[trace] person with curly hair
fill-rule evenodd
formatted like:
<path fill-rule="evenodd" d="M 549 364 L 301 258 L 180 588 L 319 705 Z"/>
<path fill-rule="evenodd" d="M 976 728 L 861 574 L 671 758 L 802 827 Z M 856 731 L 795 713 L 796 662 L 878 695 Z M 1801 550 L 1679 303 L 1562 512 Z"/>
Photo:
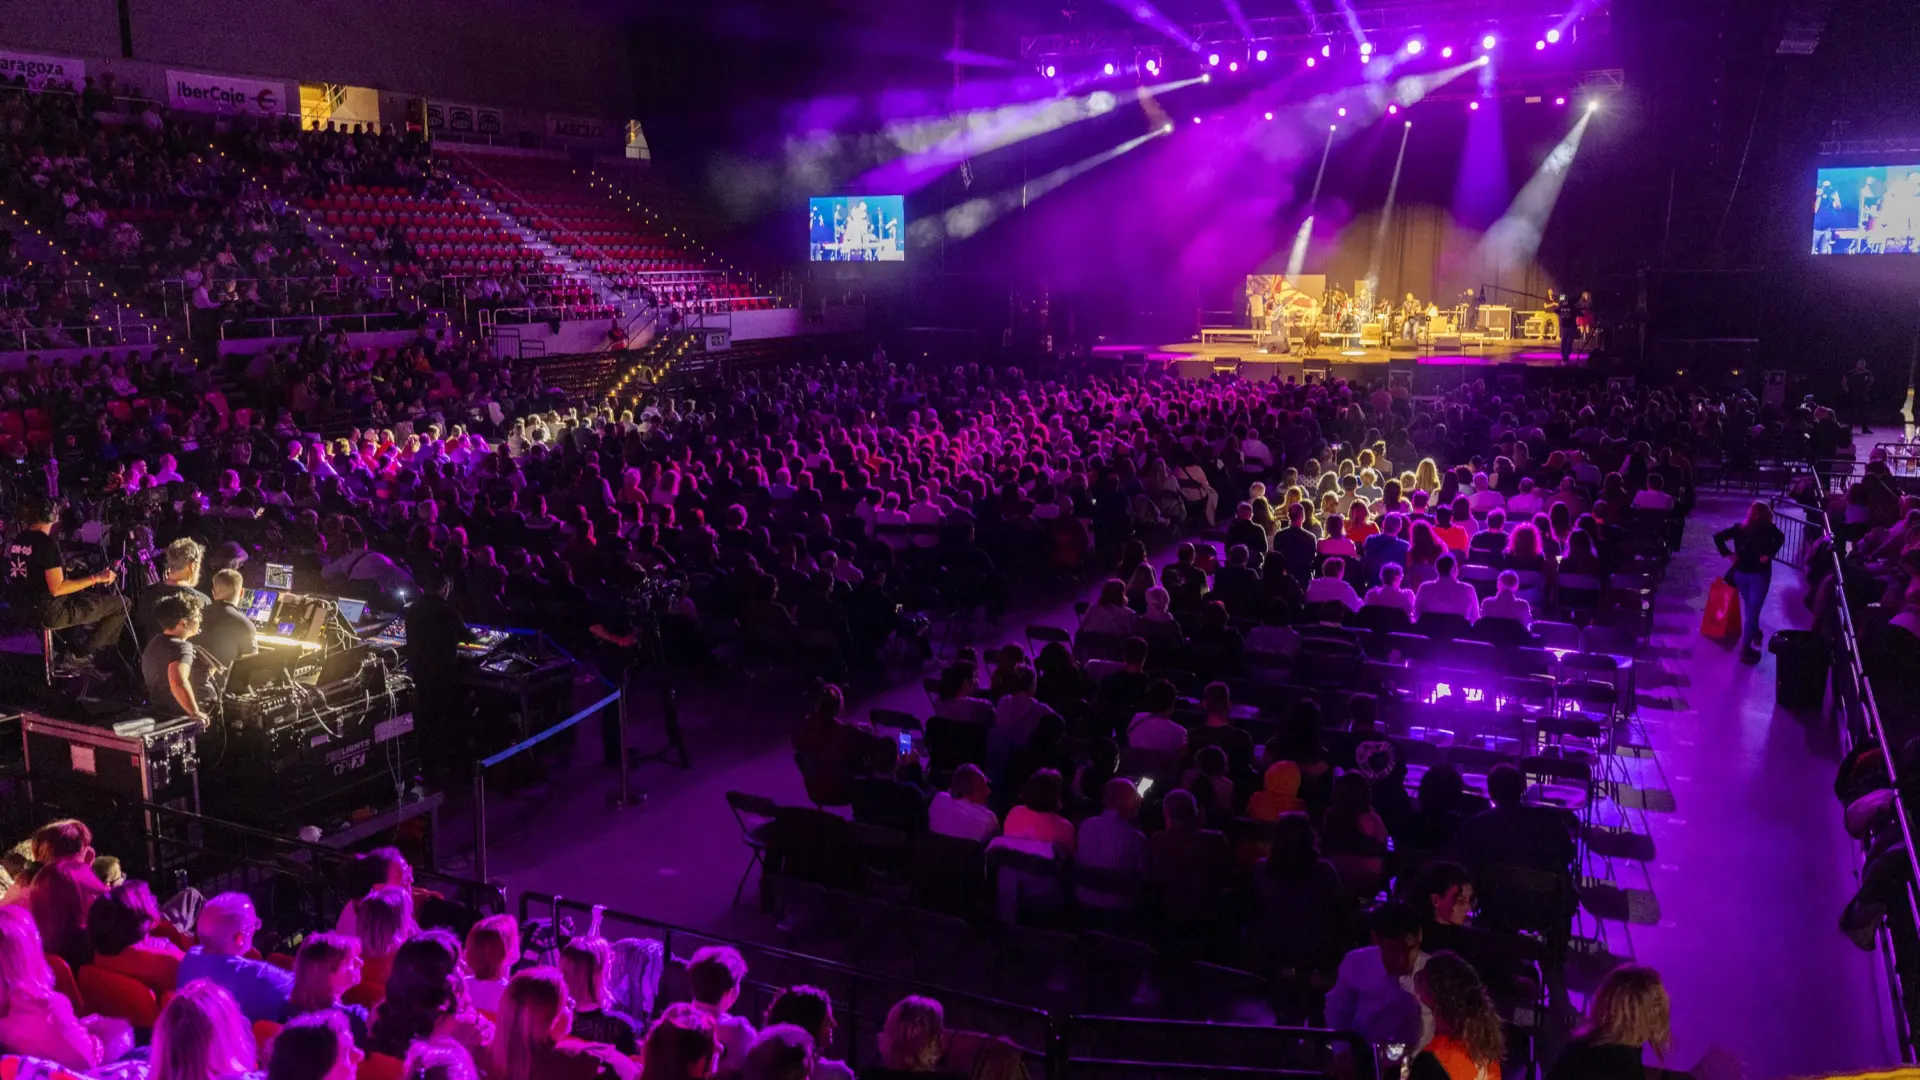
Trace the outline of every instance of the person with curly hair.
<path fill-rule="evenodd" d="M 1433 1040 L 1411 1061 L 1410 1080 L 1498 1080 L 1505 1051 L 1500 1019 L 1475 969 L 1456 953 L 1443 951 L 1432 954 L 1414 979 L 1417 997 L 1433 1017 Z"/>

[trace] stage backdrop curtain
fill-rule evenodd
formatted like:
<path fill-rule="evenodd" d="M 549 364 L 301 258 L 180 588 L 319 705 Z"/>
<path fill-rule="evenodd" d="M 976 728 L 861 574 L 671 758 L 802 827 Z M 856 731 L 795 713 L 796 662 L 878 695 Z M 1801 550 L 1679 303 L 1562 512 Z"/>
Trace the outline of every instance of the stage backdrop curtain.
<path fill-rule="evenodd" d="M 1351 291 L 1375 263 L 1373 249 L 1378 240 L 1380 248 L 1377 264 L 1379 295 L 1396 301 L 1412 292 L 1423 304 L 1431 300 L 1446 309 L 1462 301 L 1464 292 L 1487 286 L 1486 304 L 1506 304 L 1518 310 L 1538 310 L 1544 300 L 1529 300 L 1496 291 L 1501 288 L 1544 299 L 1554 285 L 1537 263 L 1529 260 L 1510 266 L 1483 249 L 1481 233 L 1456 226 L 1447 209 L 1429 206 L 1397 207 L 1382 239 L 1378 214 L 1365 215 L 1349 223 L 1334 239 L 1322 262 L 1330 285 Z"/>

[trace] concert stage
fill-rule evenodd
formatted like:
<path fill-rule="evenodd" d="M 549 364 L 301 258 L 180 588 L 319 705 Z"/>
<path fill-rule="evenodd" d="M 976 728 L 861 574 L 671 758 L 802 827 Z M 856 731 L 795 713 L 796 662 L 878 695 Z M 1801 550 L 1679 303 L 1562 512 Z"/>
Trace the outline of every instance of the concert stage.
<path fill-rule="evenodd" d="M 1490 378 L 1498 371 L 1531 373 L 1585 366 L 1586 354 L 1576 350 L 1571 365 L 1564 365 L 1554 343 L 1526 339 L 1479 342 L 1458 350 L 1439 351 L 1407 344 L 1385 347 L 1336 347 L 1324 345 L 1312 355 L 1297 343 L 1289 353 L 1266 352 L 1249 342 L 1190 341 L 1158 346 L 1136 345 L 1098 345 L 1090 351 L 1093 358 L 1121 365 L 1140 364 L 1145 371 L 1163 371 L 1181 378 L 1207 378 L 1231 373 L 1255 381 L 1300 381 L 1325 377 L 1354 380 L 1378 379 L 1382 373 L 1408 371 L 1423 385 L 1447 385 L 1474 378 Z"/>

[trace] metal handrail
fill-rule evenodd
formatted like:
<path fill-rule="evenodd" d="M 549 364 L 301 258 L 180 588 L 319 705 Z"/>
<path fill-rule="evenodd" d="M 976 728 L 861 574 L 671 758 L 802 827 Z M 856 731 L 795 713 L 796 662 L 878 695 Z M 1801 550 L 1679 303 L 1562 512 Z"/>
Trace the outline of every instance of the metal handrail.
<path fill-rule="evenodd" d="M 368 332 L 378 329 L 406 329 L 406 326 L 374 327 L 371 320 L 384 319 L 406 321 L 414 316 L 399 312 L 379 312 L 352 314 L 314 314 L 222 320 L 219 329 L 220 340 L 285 336 L 291 334 L 303 334 L 310 331 L 323 332 L 342 330 L 349 333 Z M 238 333 L 235 329 L 262 325 L 266 327 L 265 333 Z M 358 327 L 351 325 L 357 319 Z"/>
<path fill-rule="evenodd" d="M 158 342 L 156 328 L 143 323 L 117 322 L 111 325 L 102 323 L 0 330 L 0 351 L 29 351 L 74 348 L 152 346 Z M 71 344 L 61 344 L 55 341 L 46 341 L 40 344 L 29 344 L 28 337 L 56 334 L 78 339 Z M 109 333 L 117 340 L 103 340 Z M 101 335 L 102 340 L 95 341 L 95 334 Z"/>
<path fill-rule="evenodd" d="M 1920 953 L 1920 877 L 1920 849 L 1915 846 L 1912 816 L 1903 791 L 1893 746 L 1888 740 L 1861 656 L 1861 650 L 1845 588 L 1845 563 L 1838 540 L 1833 537 L 1824 515 L 1816 525 L 1830 541 L 1824 558 L 1832 563 L 1838 640 L 1834 643 L 1841 669 L 1836 674 L 1831 719 L 1837 720 L 1844 753 L 1865 737 L 1881 746 L 1892 794 L 1894 819 L 1898 822 L 1909 865 L 1904 885 L 1907 908 L 1907 941 Z M 1903 1061 L 1908 1064 L 1920 1063 L 1920 1048 L 1916 1048 L 1915 1023 L 1920 1001 L 1910 1001 L 1901 956 L 1901 938 L 1890 915 L 1875 933 L 1888 981 Z M 1811 475 L 1822 506 L 1828 505 L 1826 481 L 1817 468 Z M 1920 982 L 1920 954 L 1912 968 L 1914 979 Z M 1838 693 L 1842 676 L 1847 693 Z"/>

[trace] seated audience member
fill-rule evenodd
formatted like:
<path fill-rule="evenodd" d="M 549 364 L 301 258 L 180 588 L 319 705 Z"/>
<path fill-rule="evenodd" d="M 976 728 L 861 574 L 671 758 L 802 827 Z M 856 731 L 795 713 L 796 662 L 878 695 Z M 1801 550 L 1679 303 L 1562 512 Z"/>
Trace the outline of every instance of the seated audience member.
<path fill-rule="evenodd" d="M 756 1032 L 748 1020 L 728 1012 L 738 999 L 747 970 L 745 962 L 736 950 L 728 946 L 710 946 L 697 951 L 688 963 L 688 979 L 693 1002 L 713 1018 L 715 1035 L 723 1050 L 722 1061 L 734 1063 L 742 1061 L 756 1038 Z"/>
<path fill-rule="evenodd" d="M 1472 513 L 1491 517 L 1491 513 L 1504 507 L 1506 501 L 1505 496 L 1493 488 L 1486 472 L 1475 472 L 1472 481 L 1473 493 L 1467 497 Z"/>
<path fill-rule="evenodd" d="M 1477 621 L 1480 616 L 1480 601 L 1473 586 L 1457 579 L 1457 562 L 1453 555 L 1443 555 L 1435 563 L 1436 578 L 1421 585 L 1416 595 L 1415 615 L 1419 619 L 1431 614 L 1463 616 L 1468 622 Z"/>
<path fill-rule="evenodd" d="M 201 908 L 196 927 L 199 943 L 181 961 L 177 978 L 182 985 L 204 978 L 226 989 L 249 1021 L 267 1020 L 285 1022 L 292 985 L 292 974 L 263 961 L 248 959 L 245 954 L 253 948 L 253 937 L 261 925 L 250 898 L 244 893 L 231 892 L 216 895 Z"/>
<path fill-rule="evenodd" d="M 95 1017 L 77 1018 L 71 1001 L 56 989 L 39 934 L 29 913 L 19 906 L 0 907 L 0 1052 L 44 1059 L 70 1069 L 88 1070 L 118 1057 L 132 1047 L 131 1029 L 124 1022 Z"/>
<path fill-rule="evenodd" d="M 1253 872 L 1254 906 L 1246 921 L 1246 941 L 1260 959 L 1274 970 L 1293 969 L 1319 973 L 1331 971 L 1339 957 L 1337 943 L 1341 939 L 1342 889 L 1336 868 L 1320 856 L 1312 823 L 1304 812 L 1287 812 L 1277 818 L 1270 852 L 1256 864 Z"/>
<path fill-rule="evenodd" d="M 1566 813 L 1554 807 L 1527 805 L 1524 801 L 1526 781 L 1519 769 L 1506 763 L 1489 770 L 1486 787 L 1493 806 L 1462 823 L 1455 835 L 1451 849 L 1469 869 L 1480 875 L 1490 866 L 1510 865 L 1552 873 L 1567 873 L 1576 850 Z"/>
<path fill-rule="evenodd" d="M 1125 582 L 1116 578 L 1103 583 L 1098 601 L 1089 608 L 1079 624 L 1078 632 L 1124 637 L 1135 636 L 1139 616 L 1126 604 Z"/>
<path fill-rule="evenodd" d="M 864 773 L 873 761 L 892 760 L 895 748 L 890 741 L 869 727 L 840 719 L 845 698 L 838 686 L 828 685 L 821 690 L 815 706 L 792 737 L 793 750 L 807 757 L 809 792 L 834 805 L 843 805 L 847 800 L 851 779 Z"/>
<path fill-rule="evenodd" d="M 1300 583 L 1305 583 L 1311 574 L 1317 552 L 1318 539 L 1306 525 L 1306 507 L 1299 502 L 1286 507 L 1286 526 L 1274 534 L 1271 541 L 1272 555 L 1279 560 L 1279 567 Z M 1369 537 L 1370 543 L 1378 537 Z"/>
<path fill-rule="evenodd" d="M 1404 612 L 1411 620 L 1416 606 L 1416 597 L 1414 592 L 1401 586 L 1405 570 L 1397 564 L 1387 564 L 1381 567 L 1379 576 L 1381 584 L 1369 590 L 1365 596 L 1364 606 L 1395 608 Z"/>
<path fill-rule="evenodd" d="M 691 1002 L 670 1004 L 653 1024 L 646 1037 L 642 1058 L 644 1065 L 640 1080 L 705 1080 L 716 1075 L 723 1049 L 716 1027 L 715 1014 Z"/>
<path fill-rule="evenodd" d="M 1145 610 L 1140 617 L 1138 627 L 1140 635 L 1147 638 L 1176 643 L 1182 639 L 1183 632 L 1179 622 L 1170 610 L 1171 596 L 1165 588 L 1156 585 L 1145 593 Z"/>
<path fill-rule="evenodd" d="M 1432 1019 L 1433 1039 L 1412 1059 L 1409 1080 L 1474 1080 L 1499 1074 L 1506 1050 L 1499 1014 L 1473 966 L 1455 953 L 1442 951 L 1431 954 L 1422 969 L 1414 976 L 1416 995 Z"/>
<path fill-rule="evenodd" d="M 471 1054 L 457 1042 L 445 1039 L 429 1039 L 415 1042 L 410 1048 L 403 1064 L 402 1080 L 480 1080 L 480 1073 Z"/>
<path fill-rule="evenodd" d="M 343 908 L 334 928 L 337 932 L 355 934 L 358 902 L 380 886 L 392 886 L 414 891 L 414 879 L 411 866 L 398 848 L 382 847 L 358 855 L 345 866 L 343 874 L 343 888 L 352 901 Z"/>
<path fill-rule="evenodd" d="M 937 697 L 933 707 L 933 715 L 946 719 L 984 724 L 993 722 L 993 702 L 978 696 L 977 667 L 973 662 L 961 661 L 947 666 L 941 672 Z"/>
<path fill-rule="evenodd" d="M 1641 965 L 1623 964 L 1609 972 L 1589 997 L 1586 1020 L 1546 1072 L 1546 1080 L 1641 1080 L 1648 1074 L 1643 1064 L 1643 1048 L 1649 1046 L 1662 1056 L 1671 1048 L 1670 1001 L 1658 971 Z"/>
<path fill-rule="evenodd" d="M 418 930 L 413 917 L 411 892 L 398 886 L 382 885 L 357 902 L 356 935 L 361 945 L 362 974 L 360 983 L 348 992 L 347 999 L 370 1005 L 381 1000 L 397 952 Z"/>
<path fill-rule="evenodd" d="M 1423 914 L 1423 947 L 1435 952 L 1445 951 L 1464 952 L 1459 931 L 1468 924 L 1475 902 L 1475 887 L 1470 873 L 1456 862 L 1435 861 L 1422 868 L 1406 889 L 1405 901 Z"/>
<path fill-rule="evenodd" d="M 512 915 L 501 914 L 487 917 L 476 922 L 467 933 L 463 957 L 467 998 L 476 1010 L 489 1014 L 496 1013 L 500 995 L 504 991 L 511 974 L 512 965 L 520 953 L 520 936 L 517 921 Z"/>
<path fill-rule="evenodd" d="M 289 1015 L 296 1018 L 336 1010 L 348 1019 L 356 1044 L 367 1039 L 368 1012 L 363 1006 L 343 1004 L 341 996 L 360 983 L 362 968 L 360 939 L 335 932 L 324 932 L 308 936 L 297 951 L 293 973 L 293 987 L 289 997 Z"/>
<path fill-rule="evenodd" d="M 1335 984 L 1326 996 L 1325 1021 L 1329 1029 L 1354 1031 L 1373 1044 L 1403 1044 L 1411 1053 L 1426 1045 L 1432 1022 L 1414 992 L 1414 978 L 1429 960 L 1421 945 L 1421 920 L 1417 912 L 1399 903 L 1389 903 L 1376 908 L 1369 918 L 1372 945 L 1349 952 L 1340 964 Z"/>
<path fill-rule="evenodd" d="M 238 607 L 243 590 L 242 576 L 238 570 L 226 569 L 214 573 L 211 584 L 212 600 L 202 611 L 200 632 L 189 641 L 195 648 L 211 656 L 221 669 L 230 669 L 236 658 L 257 652 L 257 631 L 254 625 Z"/>
<path fill-rule="evenodd" d="M 1042 648 L 1036 660 L 1036 699 L 1062 716 L 1079 716 L 1093 695 L 1092 684 L 1074 658 L 1069 645 L 1061 642 L 1051 642 Z"/>
<path fill-rule="evenodd" d="M 1675 499 L 1666 489 L 1666 478 L 1657 472 L 1653 472 L 1647 476 L 1647 486 L 1635 494 L 1630 504 L 1632 508 L 1663 512 L 1674 510 Z"/>
<path fill-rule="evenodd" d="M 1257 821 L 1276 821 L 1282 814 L 1305 811 L 1308 806 L 1299 796 L 1303 775 L 1300 765 L 1296 761 L 1274 761 L 1265 770 L 1262 777 L 1262 789 L 1251 796 L 1247 804 L 1247 817 Z"/>
<path fill-rule="evenodd" d="M 1513 570 L 1502 570 L 1496 579 L 1497 593 L 1481 603 L 1480 619 L 1502 619 L 1512 621 L 1524 629 L 1530 629 L 1532 621 L 1531 604 L 1518 595 L 1519 585 L 1518 575 Z"/>
<path fill-rule="evenodd" d="M 1422 776 L 1414 808 L 1397 819 L 1396 847 L 1414 853 L 1435 853 L 1446 849 L 1471 810 L 1465 794 L 1465 783 L 1459 771 L 1451 765 L 1441 763 L 1429 767 Z"/>
<path fill-rule="evenodd" d="M 162 1010 L 150 1046 L 148 1080 L 231 1080 L 251 1074 L 257 1067 L 256 1041 L 236 999 L 222 986 L 208 979 L 184 982 Z"/>
<path fill-rule="evenodd" d="M 889 1011 L 878 1040 L 883 1067 L 903 1072 L 982 1077 L 1013 1077 L 1024 1069 L 1019 1048 L 1004 1040 L 990 1036 L 945 1029 L 943 1008 L 937 1000 L 911 995 L 898 1001 Z"/>
<path fill-rule="evenodd" d="M 1078 829 L 1076 863 L 1144 883 L 1147 873 L 1147 840 L 1135 823 L 1141 804 L 1141 796 L 1133 782 L 1123 777 L 1116 777 L 1108 781 L 1104 793 L 1102 813 L 1081 823 Z M 1078 891 L 1082 907 L 1115 908 L 1126 906 L 1134 899 L 1131 893 L 1119 894 L 1107 889 L 1095 889 L 1082 886 Z"/>
<path fill-rule="evenodd" d="M 1251 735 L 1231 723 L 1233 706 L 1229 684 L 1217 681 L 1207 684 L 1202 693 L 1203 723 L 1186 731 L 1186 746 L 1195 757 L 1207 747 L 1217 746 L 1226 754 L 1231 771 L 1237 776 L 1251 770 L 1253 744 Z"/>
<path fill-rule="evenodd" d="M 1344 558 L 1329 559 L 1322 565 L 1321 574 L 1308 585 L 1304 601 L 1309 605 L 1335 602 L 1350 611 L 1357 611 L 1362 605 L 1361 599 L 1350 584 L 1344 580 L 1346 565 Z"/>
<path fill-rule="evenodd" d="M 465 985 L 459 971 L 459 947 L 456 937 L 444 930 L 423 931 L 400 947 L 394 956 L 383 999 L 372 1013 L 365 1050 L 403 1059 L 414 1040 L 433 1038 L 452 1039 L 477 1057 L 494 1037 L 495 1025 L 475 1011 L 465 997 Z"/>
<path fill-rule="evenodd" d="M 769 1007 L 765 1019 L 769 1029 L 785 1025 L 795 1026 L 812 1037 L 815 1054 L 811 1080 L 854 1080 L 854 1073 L 844 1062 L 825 1057 L 837 1029 L 830 998 L 826 991 L 808 985 L 796 985 L 781 991 Z"/>
<path fill-rule="evenodd" d="M 1465 527 L 1455 521 L 1452 511 L 1447 506 L 1440 506 L 1433 511 L 1434 521 L 1433 528 L 1435 537 L 1451 552 L 1464 553 L 1467 549 L 1469 538 Z"/>
<path fill-rule="evenodd" d="M 1343 516 L 1337 513 L 1326 515 L 1324 522 L 1325 535 L 1317 544 L 1317 554 L 1321 556 L 1356 556 L 1356 548 L 1354 542 L 1345 536 L 1345 524 Z"/>
<path fill-rule="evenodd" d="M 1568 535 L 1566 549 L 1557 566 L 1558 574 L 1603 577 L 1606 573 L 1606 564 L 1595 547 L 1593 534 L 1584 529 L 1576 528 Z"/>
<path fill-rule="evenodd" d="M 908 754 L 899 757 L 891 771 L 876 770 L 875 774 L 854 779 L 850 786 L 850 804 L 854 820 L 898 831 L 910 836 L 926 830 L 929 800 L 922 784 L 923 766 L 919 756 Z"/>
<path fill-rule="evenodd" d="M 1332 801 L 1322 821 L 1321 834 L 1321 852 L 1340 872 L 1343 883 L 1361 895 L 1369 895 L 1377 888 L 1384 873 L 1388 834 L 1385 824 L 1372 807 L 1372 786 L 1364 775 L 1353 772 L 1339 774 L 1334 780 Z"/>
<path fill-rule="evenodd" d="M 8 893 L 7 903 L 22 903 L 31 914 L 47 951 L 65 959 L 70 966 L 78 967 L 88 959 L 87 920 L 94 902 L 109 891 L 93 869 L 96 857 L 89 828 L 77 820 L 65 819 L 40 827 L 28 841 L 34 865 Z"/>
<path fill-rule="evenodd" d="M 1155 680 L 1144 671 L 1149 652 L 1149 644 L 1144 638 L 1132 637 L 1122 642 L 1120 668 L 1109 673 L 1099 680 L 1096 690 L 1096 699 L 1099 704 L 1136 709 Z"/>
<path fill-rule="evenodd" d="M 320 1011 L 296 1018 L 274 1035 L 264 1080 L 353 1080 L 365 1055 L 356 1045 L 346 1014 L 330 1011 Z"/>
<path fill-rule="evenodd" d="M 935 795 L 928 809 L 928 828 L 934 833 L 977 841 L 984 843 L 1000 832 L 1000 821 L 987 804 L 991 788 L 986 776 L 977 766 L 969 763 L 956 768 L 949 790 Z"/>
<path fill-rule="evenodd" d="M 621 1054 L 630 1056 L 638 1052 L 641 1031 L 638 1024 L 629 1016 L 612 1008 L 609 981 L 613 958 L 613 948 L 603 937 L 576 937 L 561 948 L 559 966 L 573 1004 L 572 1038 L 610 1045 Z"/>
<path fill-rule="evenodd" d="M 537 967 L 514 974 L 501 998 L 498 1026 L 487 1054 L 489 1080 L 596 1080 L 607 1077 L 629 1080 L 639 1075 L 639 1067 L 607 1045 L 585 1042 L 568 1034 L 572 1022 L 564 977 L 553 968 Z"/>
<path fill-rule="evenodd" d="M 1170 791 L 1161 804 L 1166 827 L 1147 839 L 1147 876 L 1164 912 L 1177 919 L 1194 919 L 1214 910 L 1222 891 L 1230 885 L 1234 868 L 1232 846 L 1221 831 L 1203 828 L 1203 819 L 1195 796 L 1187 790 Z M 1082 826 L 1082 843 L 1084 848 L 1086 826 Z"/>
<path fill-rule="evenodd" d="M 815 1074 L 815 1048 L 812 1036 L 802 1028 L 792 1025 L 777 1025 L 761 1031 L 740 1072 L 741 1080 L 810 1080 Z"/>
<path fill-rule="evenodd" d="M 1006 838 L 1052 844 L 1072 855 L 1076 848 L 1076 834 L 1073 824 L 1061 815 L 1063 790 L 1062 778 L 1058 770 L 1041 769 L 1028 778 L 1020 792 L 1020 804 L 1007 813 L 1003 834 Z"/>
<path fill-rule="evenodd" d="M 1404 568 L 1410 546 L 1404 535 L 1406 528 L 1405 515 L 1394 513 L 1382 516 L 1379 532 L 1367 538 L 1361 550 L 1362 564 L 1371 575 L 1376 576 L 1386 565 L 1395 565 Z"/>
<path fill-rule="evenodd" d="M 1187 732 L 1184 726 L 1171 718 L 1178 701 L 1178 692 L 1170 682 L 1158 680 L 1150 686 L 1143 702 L 1145 710 L 1135 715 L 1129 723 L 1126 734 L 1126 742 L 1130 748 L 1177 755 L 1183 752 L 1186 746 Z"/>
<path fill-rule="evenodd" d="M 1545 503 L 1536 490 L 1534 481 L 1528 477 L 1519 478 L 1517 493 L 1507 500 L 1506 508 L 1510 522 L 1526 521 L 1544 509 Z"/>
<path fill-rule="evenodd" d="M 95 966 L 137 979 L 160 995 L 177 989 L 179 967 L 184 952 L 171 942 L 154 934 L 162 918 L 148 885 L 141 880 L 125 880 L 93 903 L 86 922 Z"/>
<path fill-rule="evenodd" d="M 1470 538 L 1468 544 L 1468 552 L 1472 555 L 1495 559 L 1504 554 L 1508 541 L 1506 530 L 1506 516 L 1504 510 L 1496 509 L 1488 514 L 1485 527 Z M 1475 558 L 1469 558 L 1468 562 L 1476 562 Z"/>

